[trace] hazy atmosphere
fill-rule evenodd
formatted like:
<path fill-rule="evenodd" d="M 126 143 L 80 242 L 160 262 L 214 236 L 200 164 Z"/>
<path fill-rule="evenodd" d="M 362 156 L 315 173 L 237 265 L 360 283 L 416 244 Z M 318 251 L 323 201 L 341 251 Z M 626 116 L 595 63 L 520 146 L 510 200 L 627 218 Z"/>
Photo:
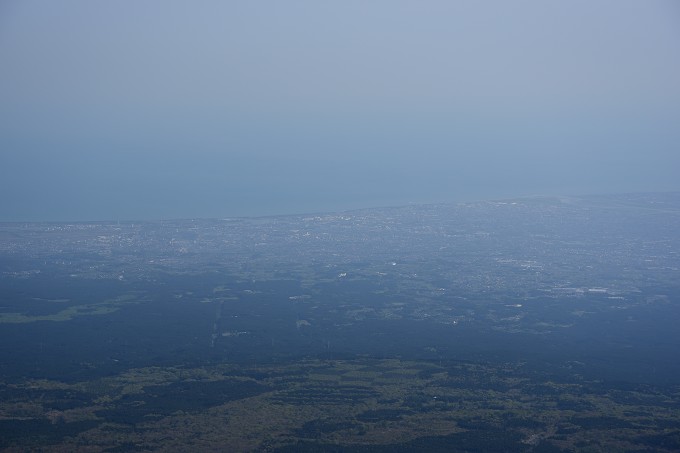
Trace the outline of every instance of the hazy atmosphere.
<path fill-rule="evenodd" d="M 680 190 L 680 4 L 674 1 L 512 1 L 173 2 L 3 1 L 0 11 L 0 221 L 154 219 L 282 214 L 425 202 L 455 201 L 522 196 Z"/>
<path fill-rule="evenodd" d="M 296 453 L 680 452 L 680 45 L 680 0 L 490 0 L 182 1 L 0 0 L 0 450 L 57 452 L 206 451 Z"/>

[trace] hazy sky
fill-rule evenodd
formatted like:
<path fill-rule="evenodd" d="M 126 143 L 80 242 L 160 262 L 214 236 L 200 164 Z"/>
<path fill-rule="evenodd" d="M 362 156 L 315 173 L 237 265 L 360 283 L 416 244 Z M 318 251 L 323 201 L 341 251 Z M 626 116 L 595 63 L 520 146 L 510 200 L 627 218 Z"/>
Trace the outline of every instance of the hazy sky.
<path fill-rule="evenodd" d="M 215 217 L 309 212 L 422 202 L 452 201 L 540 194 L 572 194 L 680 190 L 680 2 L 647 0 L 519 1 L 182 1 L 4 1 L 0 2 L 0 220 L 74 220 Z"/>

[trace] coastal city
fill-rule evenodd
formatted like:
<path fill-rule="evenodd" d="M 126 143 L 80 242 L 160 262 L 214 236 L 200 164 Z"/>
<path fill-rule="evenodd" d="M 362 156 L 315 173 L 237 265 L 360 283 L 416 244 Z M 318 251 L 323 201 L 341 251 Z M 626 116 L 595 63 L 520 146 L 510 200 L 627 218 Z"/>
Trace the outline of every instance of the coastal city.
<path fill-rule="evenodd" d="M 591 446 L 594 451 L 618 451 L 652 447 L 656 451 L 678 450 L 680 366 L 675 355 L 680 344 L 674 321 L 680 313 L 680 197 L 676 194 L 631 194 L 605 196 L 513 199 L 452 204 L 416 205 L 277 217 L 56 223 L 0 223 L 0 395 L 0 448 L 16 451 L 35 446 L 94 451 L 123 451 L 134 445 L 146 450 L 185 450 L 190 448 L 219 449 L 225 442 L 236 450 L 285 451 L 322 451 L 341 445 L 352 451 L 491 451 L 571 451 Z"/>

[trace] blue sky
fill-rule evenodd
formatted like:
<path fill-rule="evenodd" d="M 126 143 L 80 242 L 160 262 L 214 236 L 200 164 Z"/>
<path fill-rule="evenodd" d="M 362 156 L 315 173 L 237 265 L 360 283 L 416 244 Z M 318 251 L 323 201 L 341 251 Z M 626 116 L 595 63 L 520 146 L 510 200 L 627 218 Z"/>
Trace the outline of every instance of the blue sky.
<path fill-rule="evenodd" d="M 9 0 L 0 5 L 0 220 L 95 220 L 221 217 L 311 212 L 397 204 L 541 195 L 680 190 L 680 5 L 674 1 L 452 1 L 120 2 Z"/>

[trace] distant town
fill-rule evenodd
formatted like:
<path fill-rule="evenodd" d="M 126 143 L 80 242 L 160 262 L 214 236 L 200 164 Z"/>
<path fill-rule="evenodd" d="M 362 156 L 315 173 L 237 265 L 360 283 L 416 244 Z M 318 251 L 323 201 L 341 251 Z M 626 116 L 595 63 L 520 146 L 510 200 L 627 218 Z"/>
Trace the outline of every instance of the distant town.
<path fill-rule="evenodd" d="M 277 451 L 573 451 L 592 447 L 594 451 L 677 451 L 680 416 L 677 318 L 680 314 L 680 194 L 669 193 L 550 198 L 541 197 L 456 204 L 414 205 L 333 213 L 254 218 L 164 220 L 155 222 L 2 223 L 0 229 L 0 448 L 104 451 L 214 449 Z"/>

